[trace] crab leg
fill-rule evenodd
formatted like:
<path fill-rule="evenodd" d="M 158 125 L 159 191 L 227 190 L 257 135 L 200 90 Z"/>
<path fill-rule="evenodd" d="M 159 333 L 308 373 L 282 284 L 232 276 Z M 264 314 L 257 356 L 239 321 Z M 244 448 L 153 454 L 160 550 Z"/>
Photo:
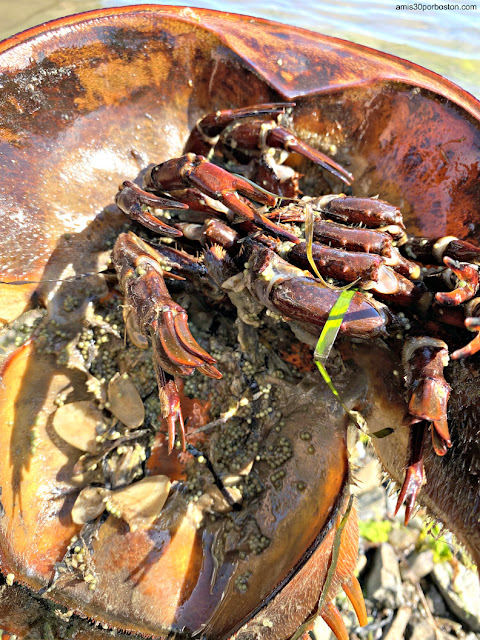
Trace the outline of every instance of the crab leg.
<path fill-rule="evenodd" d="M 133 220 L 139 223 L 143 226 L 157 233 L 171 237 L 179 237 L 182 235 L 180 231 L 167 225 L 148 211 L 148 207 L 160 209 L 167 209 L 171 208 L 182 209 L 188 208 L 188 206 L 179 202 L 156 196 L 143 190 L 132 182 L 125 181 L 116 196 L 115 201 L 118 207 Z"/>
<path fill-rule="evenodd" d="M 438 303 L 434 303 L 433 310 L 436 318 L 445 324 L 459 328 L 463 328 L 475 332 L 475 337 L 465 346 L 454 351 L 450 355 L 451 359 L 454 360 L 470 357 L 480 351 L 480 298 L 473 298 L 462 306 L 442 306 Z"/>
<path fill-rule="evenodd" d="M 264 215 L 259 213 L 246 198 L 271 206 L 276 205 L 277 198 L 242 178 L 231 174 L 227 171 L 211 163 L 204 157 L 189 153 L 179 158 L 172 159 L 154 167 L 146 174 L 145 179 L 146 188 L 153 191 L 174 190 L 183 189 L 187 187 L 194 187 L 211 198 L 218 200 L 243 220 L 248 220 L 278 236 L 291 242 L 298 243 L 298 238 L 288 230 L 270 221 Z"/>
<path fill-rule="evenodd" d="M 426 483 L 423 459 L 424 443 L 427 430 L 427 421 L 420 421 L 410 432 L 410 456 L 408 465 L 406 469 L 404 481 L 398 497 L 394 513 L 396 516 L 403 502 L 406 502 L 405 509 L 405 525 L 407 525 L 411 517 L 419 490 Z"/>
<path fill-rule="evenodd" d="M 404 258 L 393 245 L 392 236 L 387 233 L 374 229 L 351 227 L 330 221 L 317 219 L 314 223 L 313 232 L 314 239 L 325 244 L 350 251 L 358 251 L 376 254 L 384 257 L 387 265 L 392 267 L 404 276 L 416 280 L 420 278 L 421 272 L 419 265 Z"/>
<path fill-rule="evenodd" d="M 329 313 L 339 294 L 339 290 L 327 288 L 301 270 L 285 261 L 269 249 L 251 241 L 250 247 L 251 251 L 248 261 L 246 272 L 246 284 L 252 295 L 268 308 L 306 326 L 313 333 L 318 333 L 318 329 L 323 327 L 328 317 Z M 391 320 L 387 308 L 380 304 L 375 304 L 360 293 L 356 292 L 340 327 L 340 333 L 361 337 L 383 335 L 385 331 L 385 326 Z"/>
<path fill-rule="evenodd" d="M 159 395 L 162 417 L 167 422 L 168 444 L 168 454 L 172 452 L 175 439 L 176 429 L 177 422 L 181 442 L 182 450 L 186 451 L 185 427 L 182 413 L 178 388 L 177 383 L 178 378 L 171 379 L 167 381 L 165 375 L 158 362 L 154 361 L 159 390 Z"/>
<path fill-rule="evenodd" d="M 182 250 L 178 250 L 164 244 L 148 244 L 149 248 L 155 252 L 159 264 L 163 271 L 164 278 L 170 277 L 175 279 L 184 278 L 205 284 L 204 280 L 208 277 L 203 263 L 198 259 Z"/>
<path fill-rule="evenodd" d="M 240 153 L 244 151 L 260 151 L 262 154 L 270 148 L 275 148 L 296 153 L 327 170 L 348 185 L 352 183 L 354 179 L 352 174 L 326 155 L 302 141 L 289 131 L 273 121 L 269 122 L 256 121 L 247 123 L 239 123 L 229 129 L 224 138 L 225 144 L 234 150 L 239 149 Z"/>
<path fill-rule="evenodd" d="M 444 256 L 446 256 L 460 262 L 467 262 L 475 264 L 480 264 L 480 248 L 466 241 L 462 241 L 452 235 L 439 238 L 413 237 L 409 237 L 407 241 L 402 247 L 402 251 L 409 257 L 425 264 L 442 264 Z"/>
<path fill-rule="evenodd" d="M 325 277 L 349 283 L 356 283 L 366 290 L 371 290 L 384 295 L 386 299 L 403 306 L 409 306 L 420 303 L 425 292 L 387 266 L 385 258 L 375 254 L 341 251 L 315 242 L 312 246 L 312 254 L 315 264 Z M 204 245 L 208 243 L 218 244 L 228 251 L 232 250 L 238 242 L 240 236 L 228 226 L 216 220 L 209 220 L 202 225 L 198 225 L 186 223 L 178 225 L 186 237 L 199 242 Z M 307 253 L 307 247 L 305 241 L 290 248 L 287 254 L 289 261 L 300 268 L 310 270 L 310 265 Z M 265 244 L 271 248 L 268 237 L 259 237 L 258 241 Z"/>
<path fill-rule="evenodd" d="M 410 280 L 407 280 L 386 265 L 386 260 L 381 256 L 371 253 L 364 253 L 349 251 L 343 251 L 318 243 L 312 243 L 312 257 L 317 267 L 321 272 L 323 276 L 350 283 L 358 282 L 358 286 L 391 296 L 401 293 L 400 302 L 409 305 L 413 301 L 418 300 L 421 295 Z M 306 243 L 302 242 L 291 249 L 288 254 L 288 258 L 294 264 L 304 269 L 310 269 Z M 391 302 L 396 302 L 394 297 Z"/>
<path fill-rule="evenodd" d="M 333 201 L 344 197 L 335 195 L 315 199 L 305 198 L 300 202 L 276 209 L 264 215 L 279 222 L 305 222 L 306 218 L 305 210 L 308 205 L 317 213 L 313 225 L 313 238 L 321 243 L 341 250 L 381 255 L 385 260 L 385 264 L 409 279 L 418 280 L 421 276 L 421 269 L 419 265 L 403 257 L 397 248 L 393 246 L 393 239 L 391 233 L 384 232 L 377 228 L 354 227 L 329 220 L 322 219 L 318 216 L 323 214 L 323 207 Z M 367 223 L 372 216 L 372 208 L 376 208 L 375 223 L 370 219 L 370 225 L 382 226 L 389 221 L 398 221 L 396 214 L 385 207 L 379 209 L 378 200 L 361 198 L 348 198 L 357 204 L 355 216 L 352 215 L 352 222 L 358 222 L 360 218 L 363 224 Z M 349 217 L 348 212 L 342 212 L 341 217 L 348 221 Z M 399 225 L 390 225 L 398 235 Z"/>
<path fill-rule="evenodd" d="M 295 103 L 277 102 L 279 103 L 270 103 L 248 106 L 243 108 L 220 110 L 209 114 L 197 122 L 189 137 L 185 146 L 185 152 L 191 152 L 197 154 L 207 155 L 218 141 L 220 135 L 225 128 L 239 119 L 259 116 L 264 115 L 277 115 L 285 112 L 287 108 L 295 107 Z"/>
<path fill-rule="evenodd" d="M 443 375 L 443 369 L 448 363 L 448 347 L 446 343 L 440 340 L 428 337 L 420 337 L 407 340 L 403 349 L 402 358 L 407 386 L 410 390 L 409 412 L 412 417 L 411 424 L 425 420 L 433 422 L 432 435 L 432 442 L 437 455 L 443 456 L 452 445 L 450 437 L 446 415 L 447 405 L 451 389 Z"/>
<path fill-rule="evenodd" d="M 368 253 L 372 253 L 386 257 L 391 259 L 394 249 L 392 239 L 389 234 L 380 231 L 364 228 L 352 227 L 327 220 L 316 219 L 314 223 L 313 233 L 315 239 L 325 243 L 329 243 L 333 246 L 339 248 L 352 251 L 362 251 Z"/>
<path fill-rule="evenodd" d="M 341 198 L 336 195 L 313 199 L 305 198 L 301 202 L 276 209 L 265 215 L 271 219 L 275 219 L 279 222 L 305 222 L 305 208 L 308 204 L 317 213 L 313 225 L 313 238 L 319 242 L 342 250 L 376 254 L 385 258 L 385 264 L 394 268 L 397 272 L 406 277 L 415 280 L 421 279 L 421 267 L 416 263 L 408 260 L 401 255 L 397 247 L 393 247 L 393 238 L 391 233 L 384 232 L 377 228 L 355 227 L 328 220 L 321 219 L 318 214 L 323 213 L 322 207 L 331 200 Z M 350 198 L 357 202 L 356 222 L 361 216 L 362 224 L 367 223 L 369 216 L 364 217 L 365 202 L 371 210 L 371 205 L 378 206 L 375 199 Z M 401 229 L 396 224 L 389 227 L 395 230 L 395 237 Z M 377 226 L 385 225 L 385 220 L 380 217 L 377 221 Z M 342 213 L 342 218 L 348 221 L 348 213 Z M 387 213 L 387 220 L 391 219 L 391 215 Z M 394 220 L 399 218 L 392 216 Z"/>
<path fill-rule="evenodd" d="M 451 354 L 451 358 L 454 360 L 465 358 L 471 356 L 480 351 L 480 318 L 476 317 L 466 317 L 465 320 L 465 327 L 469 330 L 476 332 L 476 334 L 472 341 L 462 348 L 455 351 Z"/>
<path fill-rule="evenodd" d="M 186 311 L 171 298 L 165 285 L 157 254 L 154 249 L 132 233 L 120 234 L 115 244 L 112 257 L 125 298 L 125 305 L 132 309 L 138 329 L 142 334 L 151 338 L 154 352 L 155 365 L 163 414 L 169 426 L 169 432 L 172 436 L 169 441 L 170 451 L 173 446 L 173 433 L 175 424 L 178 420 L 181 437 L 184 442 L 183 421 L 175 382 L 171 380 L 167 381 L 164 372 L 176 377 L 190 375 L 197 369 L 209 377 L 220 379 L 221 374 L 213 365 L 216 361 L 195 341 L 188 328 Z"/>
<path fill-rule="evenodd" d="M 209 275 L 207 270 L 203 261 L 183 251 L 174 249 L 164 244 L 159 244 L 153 246 L 158 258 L 158 261 L 163 271 L 163 278 L 176 280 L 181 279 L 185 279 L 194 284 L 196 292 L 201 290 L 204 295 L 213 300 L 221 300 L 224 296 L 224 292 L 219 289 Z M 201 225 L 194 225 L 188 224 L 180 228 L 198 227 Z"/>
<path fill-rule="evenodd" d="M 352 224 L 362 224 L 369 228 L 379 228 L 387 226 L 392 226 L 405 229 L 401 212 L 399 208 L 387 202 L 374 198 L 362 198 L 343 196 L 329 195 L 319 199 L 314 206 L 319 208 L 326 216 L 340 222 Z"/>
<path fill-rule="evenodd" d="M 448 256 L 444 256 L 443 261 L 445 265 L 453 271 L 459 280 L 458 285 L 454 290 L 447 292 L 440 292 L 436 293 L 435 297 L 437 301 L 443 304 L 459 305 L 471 299 L 477 293 L 479 286 L 479 280 L 478 267 L 474 265 L 465 262 L 461 263 L 454 260 Z"/>

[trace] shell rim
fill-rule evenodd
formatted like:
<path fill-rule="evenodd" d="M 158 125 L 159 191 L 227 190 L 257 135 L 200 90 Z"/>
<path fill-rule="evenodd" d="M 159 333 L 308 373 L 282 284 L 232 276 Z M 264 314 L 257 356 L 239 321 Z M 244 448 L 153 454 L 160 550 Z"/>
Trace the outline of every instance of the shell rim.
<path fill-rule="evenodd" d="M 238 53 L 234 43 L 228 41 L 228 29 L 222 30 L 219 23 L 223 20 L 233 19 L 237 23 L 254 21 L 258 26 L 273 27 L 309 38 L 313 46 L 316 39 L 318 46 L 331 44 L 353 53 L 364 54 L 372 63 L 379 60 L 391 66 L 390 72 L 386 73 L 378 69 L 378 75 L 373 79 L 349 81 L 336 86 L 312 89 L 287 95 L 275 83 L 274 78 L 265 78 L 261 68 L 252 60 L 246 59 L 240 54 L 244 62 L 263 77 L 271 86 L 287 98 L 292 98 L 341 90 L 348 86 L 358 86 L 381 80 L 404 82 L 435 92 L 466 110 L 475 119 L 480 120 L 480 100 L 453 82 L 422 66 L 400 57 L 343 39 L 279 22 L 253 16 L 202 8 L 194 8 L 182 5 L 157 5 L 135 4 L 122 7 L 101 8 L 74 14 L 44 22 L 37 26 L 31 27 L 0 42 L 0 63 L 2 55 L 31 40 L 54 33 L 58 29 L 72 27 L 93 21 L 146 13 L 173 18 L 186 23 L 193 24 L 216 34 L 231 50 Z M 409 80 L 409 75 L 415 75 L 415 81 Z M 209 18 L 213 19 L 214 24 L 209 23 Z"/>

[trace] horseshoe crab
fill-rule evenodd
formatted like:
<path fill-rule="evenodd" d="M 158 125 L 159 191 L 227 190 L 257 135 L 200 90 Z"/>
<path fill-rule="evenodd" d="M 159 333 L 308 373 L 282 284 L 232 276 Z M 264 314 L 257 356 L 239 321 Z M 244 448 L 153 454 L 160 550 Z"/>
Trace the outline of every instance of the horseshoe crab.
<path fill-rule="evenodd" d="M 176 511 L 173 499 L 157 525 L 126 522 L 126 506 L 116 507 L 114 496 L 110 515 L 100 513 L 101 528 L 78 541 L 83 524 L 73 521 L 72 510 L 93 461 L 78 473 L 78 450 L 55 432 L 55 416 L 63 402 L 83 411 L 93 395 L 103 407 L 106 400 L 77 356 L 83 331 L 117 331 L 97 307 L 112 308 L 104 277 L 114 239 L 123 228 L 125 217 L 111 204 L 119 182 L 155 163 L 179 156 L 193 124 L 208 112 L 284 100 L 296 102 L 292 120 L 297 135 L 335 158 L 355 175 L 354 195 L 377 195 L 401 207 L 410 230 L 420 236 L 448 236 L 478 241 L 480 106 L 474 98 L 439 76 L 404 61 L 339 40 L 261 20 L 201 10 L 141 6 L 75 15 L 29 31 L 0 44 L 2 184 L 0 188 L 1 228 L 0 316 L 9 330 L 31 322 L 41 328 L 46 307 L 50 324 L 47 336 L 38 333 L 7 355 L 2 370 L 1 402 L 3 458 L 0 467 L 3 513 L 0 523 L 2 572 L 73 610 L 105 624 L 159 637 L 171 629 L 180 634 L 202 633 L 208 638 L 227 637 L 238 630 L 238 638 L 288 638 L 322 601 L 321 612 L 335 624 L 328 600 L 341 583 L 348 587 L 355 554 L 355 523 L 349 516 L 340 558 L 325 590 L 335 531 L 345 512 L 348 470 L 345 442 L 346 419 L 308 373 L 304 375 L 280 446 L 293 449 L 280 478 L 260 477 L 273 488 L 257 503 L 256 524 L 271 525 L 270 533 L 249 529 L 247 538 L 226 534 L 221 552 L 212 553 L 213 540 L 220 538 L 214 522 L 199 535 L 191 500 Z M 452 369 L 450 422 L 453 447 L 444 459 L 426 458 L 427 475 L 439 479 L 428 483 L 419 494 L 434 516 L 444 520 L 479 562 L 479 465 L 475 358 Z M 400 482 L 408 457 L 408 428 L 402 424 L 406 409 L 402 382 L 376 373 L 380 358 L 389 373 L 398 365 L 381 344 L 345 348 L 344 357 L 353 363 L 334 380 L 349 407 L 363 407 L 371 430 L 391 425 L 392 435 L 374 443 L 388 471 Z M 159 452 L 147 473 L 177 480 L 174 460 L 162 455 L 161 440 L 143 446 Z M 88 557 L 92 543 L 96 588 L 90 589 Z M 131 454 L 125 431 L 117 456 Z M 114 467 L 134 474 L 144 461 Z M 263 546 L 263 553 L 242 555 L 245 542 L 250 550 Z M 310 463 L 308 447 L 324 456 Z M 228 518 L 215 520 L 225 534 Z M 25 628 L 25 621 L 15 620 L 11 630 Z M 304 606 L 292 605 L 301 593 Z M 69 578 L 61 585 L 62 568 Z M 139 365 L 132 359 L 127 372 Z M 311 401 L 316 412 L 304 409 Z"/>

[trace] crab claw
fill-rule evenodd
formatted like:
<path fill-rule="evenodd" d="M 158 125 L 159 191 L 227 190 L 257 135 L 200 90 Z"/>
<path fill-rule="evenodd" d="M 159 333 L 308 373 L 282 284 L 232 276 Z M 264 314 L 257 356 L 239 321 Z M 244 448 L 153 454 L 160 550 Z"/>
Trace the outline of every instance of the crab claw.
<path fill-rule="evenodd" d="M 459 281 L 457 287 L 451 291 L 447 292 L 440 292 L 436 293 L 435 297 L 437 301 L 443 304 L 459 305 L 473 298 L 477 292 L 479 287 L 479 280 L 478 267 L 469 263 L 461 263 L 447 256 L 443 258 L 444 264 L 454 272 Z"/>
<path fill-rule="evenodd" d="M 163 387 L 159 385 L 159 394 L 162 411 L 162 417 L 167 421 L 168 433 L 168 454 L 172 452 L 175 439 L 176 425 L 178 420 L 182 449 L 184 452 L 186 448 L 185 429 L 176 380 L 169 380 Z"/>
<path fill-rule="evenodd" d="M 445 455 L 447 447 L 452 447 L 446 415 L 447 405 L 451 389 L 443 375 L 443 369 L 448 363 L 448 347 L 443 341 L 428 337 L 420 337 L 407 340 L 404 347 L 402 357 L 406 375 L 406 381 L 410 391 L 409 412 L 412 417 L 411 425 L 424 420 L 431 421 L 436 432 L 433 437 L 433 442 L 435 450 L 438 455 Z"/>
<path fill-rule="evenodd" d="M 268 103 L 248 106 L 243 108 L 221 110 L 210 113 L 198 121 L 191 133 L 185 146 L 185 152 L 192 152 L 196 154 L 203 154 L 207 155 L 213 148 L 223 130 L 237 120 L 245 118 L 254 117 L 265 115 L 277 115 L 283 113 L 288 108 L 294 107 L 296 103 L 279 102 L 277 103 Z"/>
<path fill-rule="evenodd" d="M 352 574 L 348 580 L 342 584 L 342 587 L 353 607 L 357 616 L 360 626 L 366 626 L 368 622 L 366 607 L 360 584 L 357 578 Z"/>
<path fill-rule="evenodd" d="M 173 445 L 176 421 L 179 422 L 181 435 L 184 447 L 184 428 L 179 399 L 175 381 L 166 381 L 165 372 L 173 376 L 189 376 L 197 369 L 209 377 L 219 379 L 222 375 L 213 365 L 216 361 L 195 341 L 188 327 L 186 311 L 171 298 L 166 287 L 159 262 L 161 258 L 155 250 L 132 233 L 119 235 L 114 247 L 112 259 L 116 267 L 121 287 L 125 295 L 125 304 L 132 312 L 140 333 L 151 338 L 154 352 L 154 362 L 156 371 L 163 417 L 167 420 L 169 435 L 169 450 Z"/>
<path fill-rule="evenodd" d="M 405 501 L 405 525 L 407 525 L 411 517 L 419 490 L 426 483 L 423 460 L 423 455 L 424 445 L 427 428 L 427 422 L 423 421 L 412 430 L 410 436 L 410 457 L 409 464 L 406 469 L 405 477 L 403 483 L 393 515 L 397 515 L 401 506 Z"/>
<path fill-rule="evenodd" d="M 163 369 L 172 375 L 187 376 L 192 374 L 196 368 L 209 377 L 220 379 L 222 374 L 213 366 L 216 361 L 196 342 L 189 330 L 187 320 L 187 313 L 168 296 L 169 300 L 164 297 L 157 297 L 157 303 L 162 306 L 158 319 L 152 321 L 148 331 L 152 340 L 155 356 Z"/>
<path fill-rule="evenodd" d="M 243 220 L 250 220 L 260 227 L 268 230 L 283 239 L 295 243 L 299 242 L 298 237 L 283 227 L 274 223 L 262 214 L 258 213 L 248 199 L 270 206 L 274 206 L 278 198 L 267 192 L 251 182 L 232 174 L 207 160 L 204 156 L 188 153 L 182 157 L 169 160 L 152 168 L 145 176 L 145 187 L 153 191 L 176 190 L 183 190 L 189 187 L 193 187 L 209 197 L 219 201 Z"/>
<path fill-rule="evenodd" d="M 230 149 L 233 155 L 244 155 L 248 157 L 248 153 L 261 152 L 263 156 L 270 149 L 279 149 L 297 154 L 322 167 L 348 185 L 352 183 L 354 179 L 353 175 L 340 165 L 326 155 L 301 140 L 289 131 L 274 121 L 265 122 L 259 121 L 237 124 L 231 127 L 223 137 L 226 147 Z"/>
<path fill-rule="evenodd" d="M 455 351 L 451 354 L 451 358 L 454 360 L 465 358 L 471 356 L 480 351 L 480 318 L 474 317 L 466 317 L 464 323 L 466 328 L 472 331 L 476 331 L 476 334 L 472 341 L 465 346 Z"/>
<path fill-rule="evenodd" d="M 125 181 L 116 196 L 115 201 L 118 207 L 131 219 L 139 223 L 143 226 L 157 233 L 171 237 L 179 237 L 183 234 L 178 230 L 169 226 L 153 215 L 148 211 L 148 207 L 159 209 L 185 209 L 189 207 L 182 203 L 176 201 L 158 197 L 143 190 L 135 184 L 129 181 Z"/>
<path fill-rule="evenodd" d="M 405 525 L 407 525 L 411 517 L 418 493 L 421 487 L 425 482 L 425 478 L 423 460 L 421 460 L 409 466 L 406 470 L 405 477 L 397 502 L 394 513 L 396 516 L 403 502 L 405 501 Z"/>
<path fill-rule="evenodd" d="M 331 602 L 326 604 L 321 613 L 322 618 L 330 628 L 332 632 L 338 640 L 349 640 L 349 636 L 340 613 L 333 603 Z"/>
<path fill-rule="evenodd" d="M 259 129 L 260 148 L 277 148 L 298 154 L 323 168 L 338 178 L 347 185 L 351 185 L 354 179 L 352 174 L 339 164 L 318 150 L 312 147 L 298 138 L 289 131 L 273 122 L 269 123 L 255 123 Z M 241 141 L 240 127 L 236 130 L 240 133 L 235 137 L 240 137 L 240 145 Z"/>
<path fill-rule="evenodd" d="M 196 368 L 209 377 L 218 378 L 222 376 L 213 365 L 216 361 L 195 341 L 188 327 L 186 311 L 172 299 L 166 287 L 159 262 L 161 258 L 154 249 L 132 234 L 120 234 L 116 242 L 113 253 L 113 260 L 119 276 L 121 286 L 125 294 L 125 304 L 132 309 L 139 331 L 152 339 L 155 357 L 161 368 L 172 376 L 189 376 Z"/>

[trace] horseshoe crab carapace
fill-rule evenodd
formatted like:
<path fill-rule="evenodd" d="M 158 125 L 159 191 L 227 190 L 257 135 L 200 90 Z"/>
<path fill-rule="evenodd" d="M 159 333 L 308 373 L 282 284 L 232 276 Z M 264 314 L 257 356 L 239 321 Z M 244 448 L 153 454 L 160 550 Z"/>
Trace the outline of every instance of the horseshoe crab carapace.
<path fill-rule="evenodd" d="M 55 434 L 54 414 L 66 393 L 66 406 L 91 400 L 90 374 L 75 355 L 85 323 L 97 305 L 110 304 L 103 271 L 108 268 L 110 249 L 126 218 L 112 204 L 118 183 L 156 163 L 179 156 L 194 123 L 211 111 L 281 101 L 296 102 L 291 118 L 296 135 L 343 165 L 355 176 L 353 192 L 355 196 L 377 196 L 402 207 L 409 231 L 424 236 L 454 236 L 476 242 L 479 204 L 478 163 L 480 140 L 480 107 L 474 98 L 446 80 L 411 63 L 346 42 L 267 21 L 204 10 L 146 5 L 99 11 L 66 18 L 30 30 L 0 44 L 1 110 L 0 144 L 2 172 L 0 191 L 0 318 L 8 324 L 32 310 L 41 318 L 32 339 L 9 354 L 2 368 L 2 458 L 0 473 L 4 514 L 0 521 L 2 569 L 33 590 L 47 588 L 66 556 L 88 569 L 81 546 L 71 540 L 83 526 L 72 521 L 72 507 L 81 487 L 71 482 L 79 452 Z M 231 559 L 230 551 L 245 551 L 233 533 L 217 555 L 208 552 L 219 535 L 214 528 L 198 529 L 186 503 L 168 522 L 169 506 L 156 525 L 133 527 L 113 515 L 99 514 L 101 525 L 91 560 L 99 577 L 91 590 L 83 568 L 47 593 L 53 600 L 108 625 L 160 636 L 171 628 L 191 633 L 206 626 L 208 638 L 226 637 L 239 628 L 239 637 L 285 638 L 314 611 L 325 581 L 335 527 L 345 510 L 346 455 L 344 418 L 333 409 L 334 425 L 315 430 L 313 449 L 324 452 L 323 477 L 313 474 L 313 463 L 303 463 L 305 440 L 288 433 L 301 455 L 288 457 L 286 475 L 297 488 L 282 480 L 280 494 L 266 492 L 255 518 L 262 526 L 284 524 L 280 537 L 263 552 L 277 572 L 262 570 L 262 555 L 246 555 L 261 568 L 248 576 L 243 555 Z M 476 559 L 479 555 L 478 510 L 466 518 L 464 507 L 478 491 L 478 435 L 475 400 L 461 364 L 450 381 L 455 412 L 452 451 L 432 463 L 439 478 L 452 478 L 461 491 L 428 483 L 419 494 L 434 516 L 443 518 Z M 409 450 L 401 422 L 405 409 L 402 386 L 376 383 L 370 358 L 359 348 L 344 385 L 366 397 L 372 421 L 386 415 L 385 397 L 396 396 L 388 411 L 396 435 L 375 443 L 388 470 L 401 481 Z M 344 547 L 331 590 L 348 581 L 353 567 L 353 545 Z M 41 324 L 46 319 L 58 322 L 56 337 L 39 348 Z M 348 377 L 363 366 L 371 383 L 363 393 Z M 318 402 L 318 415 L 328 414 L 328 394 Z M 301 593 L 306 606 L 293 612 L 291 602 Z M 310 389 L 308 374 L 299 393 L 322 394 Z M 163 587 L 157 571 L 172 577 L 165 592 Z M 127 541 L 136 541 L 138 554 L 131 557 Z M 271 538 L 260 528 L 260 546 Z M 248 539 L 259 542 L 253 526 Z M 476 376 L 476 359 L 468 365 Z M 391 444 L 398 435 L 403 448 Z"/>

